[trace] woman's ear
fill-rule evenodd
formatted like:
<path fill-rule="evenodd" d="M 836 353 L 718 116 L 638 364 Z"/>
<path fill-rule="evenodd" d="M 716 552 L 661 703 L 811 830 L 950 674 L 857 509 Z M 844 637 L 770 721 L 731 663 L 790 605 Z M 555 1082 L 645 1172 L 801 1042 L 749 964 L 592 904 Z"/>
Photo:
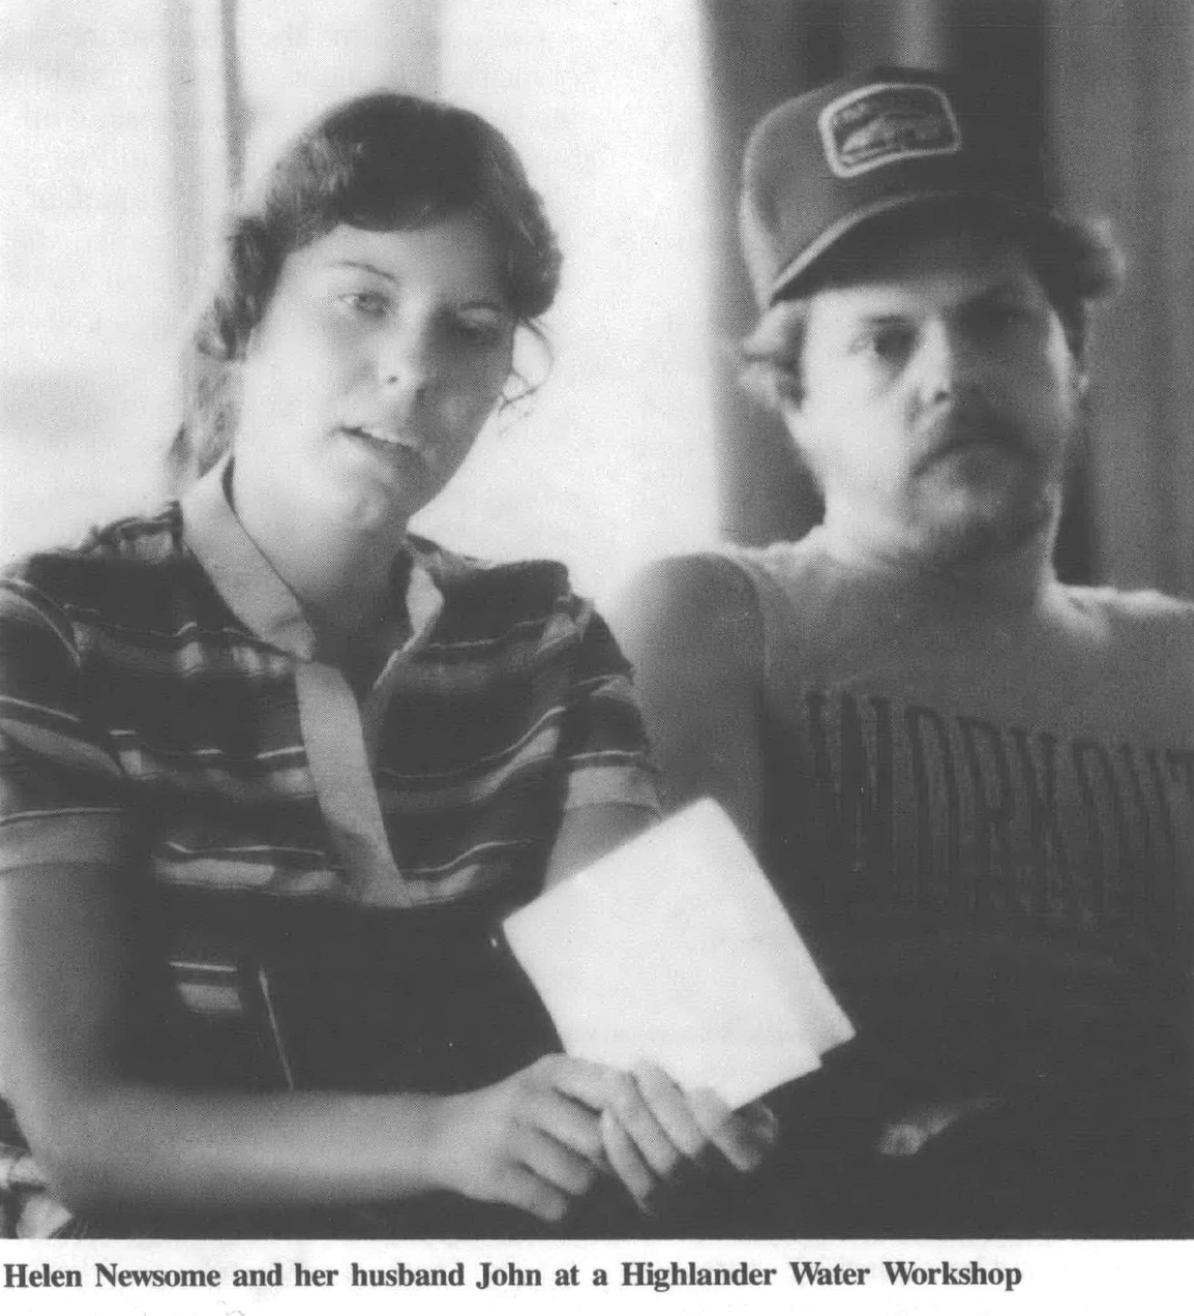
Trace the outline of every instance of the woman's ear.
<path fill-rule="evenodd" d="M 261 319 L 257 318 L 248 330 L 244 333 L 236 347 L 234 355 L 229 360 L 230 366 L 240 367 L 248 357 L 255 353 L 259 340 Z"/>
<path fill-rule="evenodd" d="M 550 343 L 544 332 L 535 323 L 515 325 L 512 336 L 509 371 L 495 405 L 495 414 L 502 418 L 503 425 L 514 422 L 524 414 L 532 398 L 548 379 L 554 360 Z"/>

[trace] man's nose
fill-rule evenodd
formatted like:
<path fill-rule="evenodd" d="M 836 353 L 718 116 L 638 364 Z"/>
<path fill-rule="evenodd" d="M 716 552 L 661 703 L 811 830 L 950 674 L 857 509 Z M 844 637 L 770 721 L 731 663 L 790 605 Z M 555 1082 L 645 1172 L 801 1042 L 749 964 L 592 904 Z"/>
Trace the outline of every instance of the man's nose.
<path fill-rule="evenodd" d="M 916 375 L 922 396 L 927 403 L 948 399 L 974 386 L 978 373 L 978 362 L 971 345 L 960 328 L 945 321 L 934 320 L 922 329 L 915 360 Z"/>

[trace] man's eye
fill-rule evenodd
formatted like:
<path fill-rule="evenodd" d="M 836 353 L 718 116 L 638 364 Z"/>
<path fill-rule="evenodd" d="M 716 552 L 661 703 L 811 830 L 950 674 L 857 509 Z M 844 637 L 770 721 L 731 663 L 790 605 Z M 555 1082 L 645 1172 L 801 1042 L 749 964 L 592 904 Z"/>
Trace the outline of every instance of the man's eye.
<path fill-rule="evenodd" d="M 905 359 L 913 348 L 913 331 L 908 326 L 894 325 L 885 325 L 870 330 L 860 336 L 856 343 L 856 348 L 859 352 L 886 364 L 895 363 Z"/>
<path fill-rule="evenodd" d="M 988 335 L 996 335 L 1010 330 L 1026 322 L 1030 314 L 1028 308 L 1018 302 L 996 302 L 976 307 L 971 316 L 971 328 L 978 333 Z"/>

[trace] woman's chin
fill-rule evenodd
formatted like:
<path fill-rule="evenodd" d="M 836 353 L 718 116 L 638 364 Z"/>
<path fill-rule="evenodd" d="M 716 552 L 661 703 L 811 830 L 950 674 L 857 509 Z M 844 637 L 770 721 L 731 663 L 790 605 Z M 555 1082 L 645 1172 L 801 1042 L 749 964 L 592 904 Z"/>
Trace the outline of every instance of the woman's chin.
<path fill-rule="evenodd" d="M 311 511 L 325 519 L 329 530 L 340 526 L 346 533 L 367 534 L 400 532 L 404 530 L 407 522 L 430 498 L 416 483 L 396 479 L 360 478 L 350 480 L 324 478 L 312 481 L 312 497 L 307 501 Z"/>

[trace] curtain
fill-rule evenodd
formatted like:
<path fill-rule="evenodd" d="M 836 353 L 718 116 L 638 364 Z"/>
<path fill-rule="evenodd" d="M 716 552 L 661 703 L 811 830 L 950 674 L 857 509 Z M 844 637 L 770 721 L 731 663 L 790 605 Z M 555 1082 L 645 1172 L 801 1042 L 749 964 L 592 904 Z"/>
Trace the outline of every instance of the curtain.
<path fill-rule="evenodd" d="M 1125 290 L 1099 316 L 1091 363 L 1091 495 L 1097 576 L 1122 585 L 1153 585 L 1186 595 L 1194 593 L 1194 153 L 1190 141 L 1194 118 L 1194 9 L 1187 0 L 1046 0 L 1047 108 L 1059 179 L 1068 204 L 1080 213 L 1110 215 L 1128 258 Z"/>

